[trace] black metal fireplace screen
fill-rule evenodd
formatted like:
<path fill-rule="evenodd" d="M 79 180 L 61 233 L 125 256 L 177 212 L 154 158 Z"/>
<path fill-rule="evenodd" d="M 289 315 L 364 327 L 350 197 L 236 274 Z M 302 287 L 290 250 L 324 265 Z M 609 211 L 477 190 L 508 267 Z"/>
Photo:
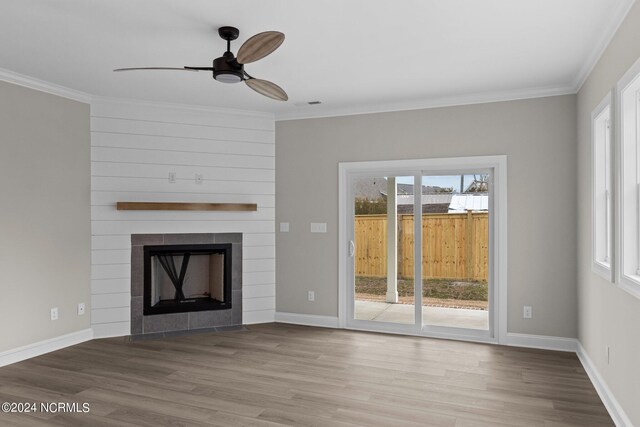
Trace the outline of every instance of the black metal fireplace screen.
<path fill-rule="evenodd" d="M 143 311 L 144 315 L 210 310 L 231 309 L 231 304 L 232 244 L 201 244 L 199 245 L 172 245 L 144 246 L 144 301 Z"/>

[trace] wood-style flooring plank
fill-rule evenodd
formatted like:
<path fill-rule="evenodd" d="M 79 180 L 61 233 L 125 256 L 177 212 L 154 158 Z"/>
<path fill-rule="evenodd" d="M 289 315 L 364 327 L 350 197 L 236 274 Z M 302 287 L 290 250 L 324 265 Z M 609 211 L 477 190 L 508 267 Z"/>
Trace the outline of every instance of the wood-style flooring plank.
<path fill-rule="evenodd" d="M 228 426 L 232 427 L 319 426 L 343 427 L 370 426 L 498 427 L 503 426 L 549 427 L 570 426 L 613 426 L 612 421 L 575 354 L 425 338 L 279 324 L 250 325 L 246 331 L 214 333 L 132 342 L 119 338 L 96 340 L 64 349 L 0 369 L 0 401 L 19 402 L 86 402 L 90 404 L 90 413 L 0 414 L 0 426 Z"/>

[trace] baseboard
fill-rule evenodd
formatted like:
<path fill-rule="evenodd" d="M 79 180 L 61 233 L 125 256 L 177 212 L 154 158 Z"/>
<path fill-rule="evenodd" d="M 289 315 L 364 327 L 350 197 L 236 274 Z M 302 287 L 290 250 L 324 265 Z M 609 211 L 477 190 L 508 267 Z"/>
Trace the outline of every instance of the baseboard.
<path fill-rule="evenodd" d="M 559 351 L 573 352 L 577 352 L 577 342 L 575 338 L 570 338 L 512 333 L 508 333 L 506 342 L 500 344 L 512 346 L 543 349 Z M 339 322 L 337 317 L 283 312 L 275 312 L 275 322 L 332 328 L 339 328 Z"/>
<path fill-rule="evenodd" d="M 275 310 L 273 309 L 269 309 L 267 310 L 262 310 L 243 312 L 242 317 L 242 324 L 251 324 L 270 323 L 274 322 Z"/>
<path fill-rule="evenodd" d="M 85 329 L 79 331 L 53 338 L 6 351 L 0 353 L 0 367 L 8 365 L 54 351 L 93 339 L 93 329 Z"/>
<path fill-rule="evenodd" d="M 339 328 L 338 317 L 333 316 L 313 315 L 282 312 L 275 312 L 275 322 L 284 323 L 331 328 Z"/>
<path fill-rule="evenodd" d="M 505 342 L 499 343 L 506 345 L 511 346 L 559 351 L 572 352 L 577 352 L 577 339 L 571 338 L 525 334 L 515 333 L 507 333 Z"/>
<path fill-rule="evenodd" d="M 127 336 L 131 334 L 131 327 L 129 321 L 124 321 L 122 322 L 118 322 L 98 324 L 92 324 L 93 331 L 95 339 L 104 338 Z"/>
<path fill-rule="evenodd" d="M 632 423 L 603 379 L 592 362 L 581 343 L 577 340 L 577 349 L 576 353 L 585 370 L 598 394 L 617 427 L 633 427 Z"/>

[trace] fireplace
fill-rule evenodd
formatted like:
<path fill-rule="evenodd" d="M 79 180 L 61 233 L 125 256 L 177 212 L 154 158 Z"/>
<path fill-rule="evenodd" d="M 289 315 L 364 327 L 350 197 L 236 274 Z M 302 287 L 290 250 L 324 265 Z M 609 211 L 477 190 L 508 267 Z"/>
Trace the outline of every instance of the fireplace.
<path fill-rule="evenodd" d="M 196 245 L 164 245 L 144 246 L 144 315 L 151 315 L 211 310 L 232 309 L 231 288 L 231 276 L 232 244 L 198 244 Z"/>
<path fill-rule="evenodd" d="M 187 234 L 131 234 L 131 307 L 130 314 L 132 339 L 152 338 L 199 332 L 228 330 L 242 326 L 242 281 L 243 237 L 241 233 L 191 233 Z"/>

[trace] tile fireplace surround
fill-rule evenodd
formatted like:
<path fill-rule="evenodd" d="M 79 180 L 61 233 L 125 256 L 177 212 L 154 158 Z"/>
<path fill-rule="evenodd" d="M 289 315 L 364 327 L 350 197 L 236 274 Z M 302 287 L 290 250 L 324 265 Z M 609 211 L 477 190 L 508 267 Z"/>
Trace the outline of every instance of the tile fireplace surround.
<path fill-rule="evenodd" d="M 187 333 L 223 330 L 238 328 L 242 326 L 242 233 L 199 233 L 195 234 L 131 234 L 131 335 L 132 339 L 160 337 Z M 232 308 L 225 310 L 199 311 L 193 312 L 147 315 L 143 315 L 144 264 L 143 246 L 148 245 L 179 245 L 210 244 L 215 243 L 232 243 Z"/>

